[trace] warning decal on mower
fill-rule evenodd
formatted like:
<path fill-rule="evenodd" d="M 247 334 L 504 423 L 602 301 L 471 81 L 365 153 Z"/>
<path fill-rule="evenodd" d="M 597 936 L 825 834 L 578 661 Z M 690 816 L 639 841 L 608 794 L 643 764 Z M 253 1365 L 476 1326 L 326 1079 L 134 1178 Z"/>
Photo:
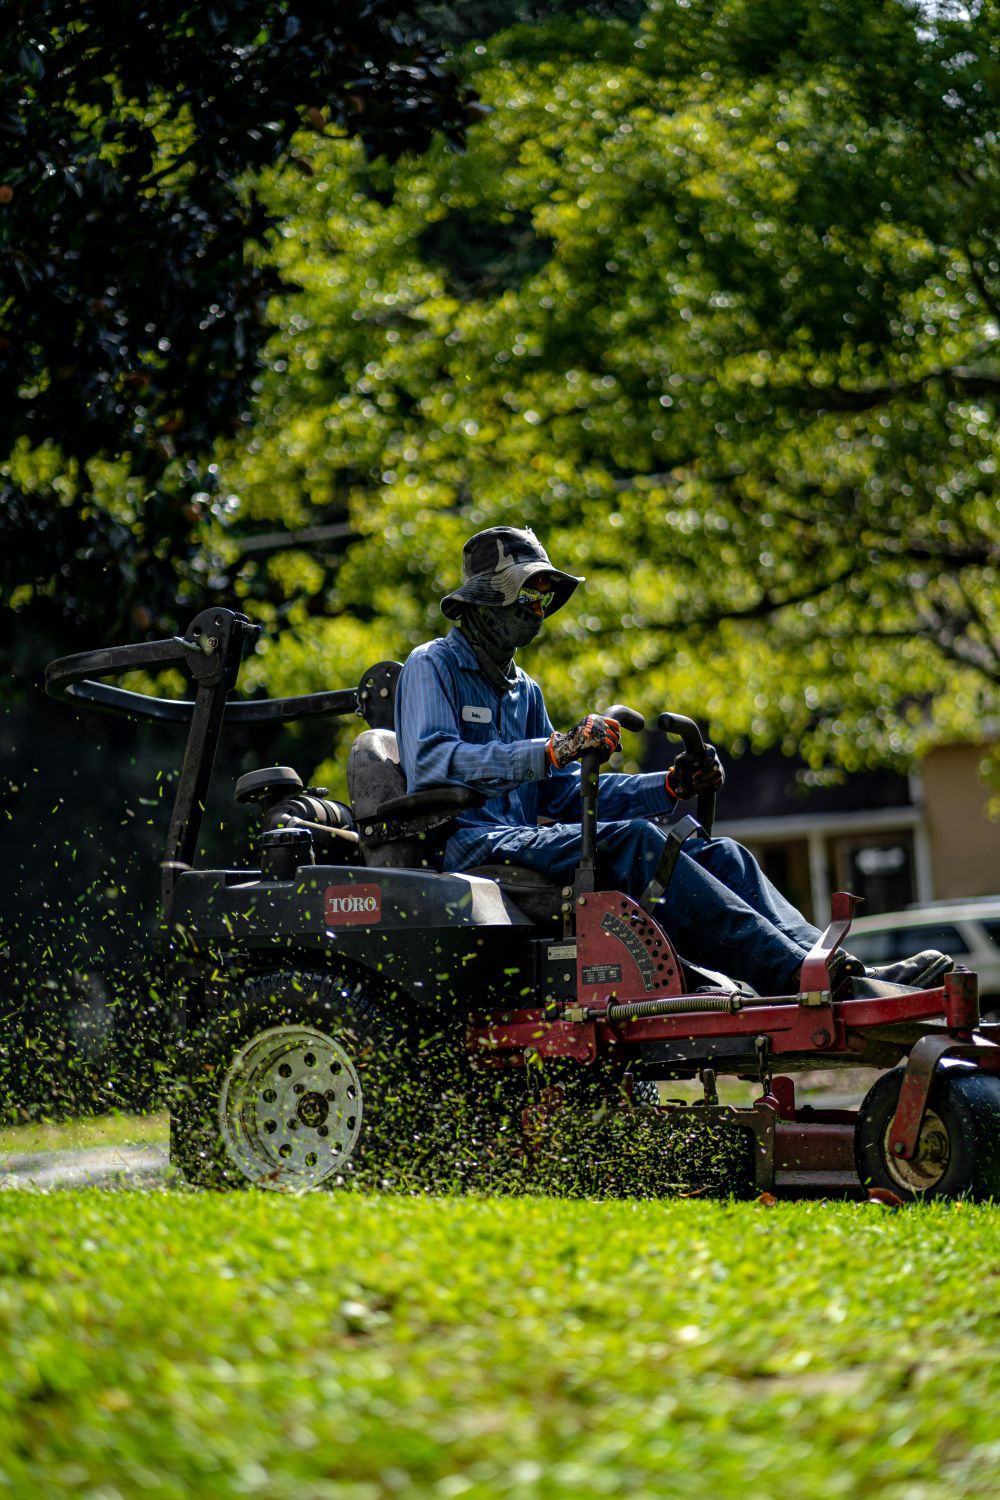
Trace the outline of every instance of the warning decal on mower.
<path fill-rule="evenodd" d="M 588 985 L 600 985 L 621 982 L 622 978 L 622 966 L 615 964 L 598 964 L 584 967 L 582 972 L 583 984 Z"/>
<path fill-rule="evenodd" d="M 327 887 L 325 893 L 325 913 L 327 927 L 334 927 L 349 924 L 377 924 L 381 918 L 381 889 L 378 885 L 358 884 L 354 885 Z"/>

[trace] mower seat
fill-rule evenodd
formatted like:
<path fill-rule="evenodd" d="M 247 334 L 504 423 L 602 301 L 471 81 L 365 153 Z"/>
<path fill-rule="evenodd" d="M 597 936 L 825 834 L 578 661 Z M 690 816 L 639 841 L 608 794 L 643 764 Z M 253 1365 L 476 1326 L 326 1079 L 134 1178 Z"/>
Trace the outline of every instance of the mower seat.
<path fill-rule="evenodd" d="M 362 863 L 370 867 L 440 868 L 440 842 L 427 840 L 427 832 L 447 821 L 440 816 L 388 820 L 378 811 L 382 806 L 406 795 L 406 783 L 399 761 L 396 733 L 387 729 L 367 729 L 358 734 L 349 752 L 347 778 L 352 810 L 359 835 Z"/>
<path fill-rule="evenodd" d="M 485 798 L 463 786 L 444 786 L 407 793 L 398 758 L 398 745 L 394 731 L 384 728 L 373 728 L 360 733 L 351 748 L 347 769 L 353 816 L 356 822 L 362 863 L 370 867 L 441 868 L 441 859 L 450 824 L 457 813 L 469 807 L 481 805 Z"/>
<path fill-rule="evenodd" d="M 368 867 L 441 868 L 441 857 L 452 818 L 462 807 L 482 804 L 483 798 L 460 787 L 444 787 L 407 795 L 395 732 L 378 728 L 360 732 L 349 752 L 347 779 L 362 861 Z M 503 863 L 484 866 L 469 872 L 495 881 L 506 896 L 534 922 L 547 925 L 562 919 L 564 903 L 570 901 L 573 891 L 526 867 Z"/>
<path fill-rule="evenodd" d="M 405 794 L 406 790 L 405 778 L 399 763 L 398 745 L 395 733 L 386 729 L 366 729 L 357 736 L 349 753 L 347 772 L 348 785 L 353 814 L 358 821 L 374 817 L 381 803 Z"/>

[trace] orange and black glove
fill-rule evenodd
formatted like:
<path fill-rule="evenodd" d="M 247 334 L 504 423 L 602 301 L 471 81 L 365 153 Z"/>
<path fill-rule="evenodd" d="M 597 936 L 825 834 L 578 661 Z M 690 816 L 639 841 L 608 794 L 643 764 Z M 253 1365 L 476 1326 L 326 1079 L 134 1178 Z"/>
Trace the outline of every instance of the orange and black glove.
<path fill-rule="evenodd" d="M 590 750 L 600 750 L 604 762 L 621 747 L 621 735 L 618 720 L 591 713 L 565 734 L 553 731 L 547 744 L 547 754 L 550 761 L 556 768 L 563 768 Z"/>
<path fill-rule="evenodd" d="M 667 790 L 675 800 L 686 800 L 702 792 L 721 788 L 725 780 L 725 774 L 714 747 L 706 743 L 704 755 L 697 756 L 686 750 L 679 753 L 666 774 L 665 782 Z"/>

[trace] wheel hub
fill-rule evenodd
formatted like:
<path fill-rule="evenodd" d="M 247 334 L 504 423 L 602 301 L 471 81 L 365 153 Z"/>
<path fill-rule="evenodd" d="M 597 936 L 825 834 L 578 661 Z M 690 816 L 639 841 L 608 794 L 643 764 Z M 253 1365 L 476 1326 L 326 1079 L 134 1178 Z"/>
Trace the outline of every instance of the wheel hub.
<path fill-rule="evenodd" d="M 329 1105 L 323 1095 L 316 1092 L 311 1092 L 304 1095 L 299 1101 L 296 1112 L 298 1118 L 302 1124 L 308 1128 L 315 1129 L 325 1124 L 329 1113 Z"/>
<path fill-rule="evenodd" d="M 941 1117 L 933 1109 L 927 1108 L 914 1156 L 909 1161 L 894 1155 L 891 1148 L 892 1116 L 887 1124 L 883 1148 L 883 1155 L 889 1174 L 897 1184 L 911 1193 L 922 1193 L 934 1188 L 947 1170 L 951 1154 L 950 1139 L 947 1127 Z"/>
<path fill-rule="evenodd" d="M 261 1031 L 240 1049 L 223 1078 L 219 1101 L 219 1127 L 228 1155 L 243 1174 L 257 1185 L 278 1188 L 313 1188 L 345 1166 L 358 1142 L 362 1117 L 362 1089 L 356 1067 L 340 1042 L 310 1026 L 292 1024 Z"/>

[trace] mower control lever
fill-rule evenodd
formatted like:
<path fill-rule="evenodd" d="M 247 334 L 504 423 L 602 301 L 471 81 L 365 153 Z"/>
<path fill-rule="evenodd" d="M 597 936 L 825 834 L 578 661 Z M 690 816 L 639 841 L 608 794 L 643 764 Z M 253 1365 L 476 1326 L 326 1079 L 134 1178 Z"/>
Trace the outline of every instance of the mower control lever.
<path fill-rule="evenodd" d="M 690 717 L 664 712 L 658 716 L 657 727 L 665 733 L 679 737 L 683 742 L 686 751 L 697 758 L 705 756 L 705 743 L 698 725 Z M 716 790 L 708 790 L 699 793 L 697 799 L 697 818 L 707 835 L 711 836 L 716 808 Z"/>
<path fill-rule="evenodd" d="M 581 757 L 581 839 L 580 870 L 589 872 L 584 878 L 588 889 L 595 889 L 593 884 L 596 847 L 597 807 L 600 768 L 604 757 L 601 750 L 586 750 Z M 645 720 L 640 713 L 623 705 L 616 705 L 602 712 L 602 717 L 615 719 L 621 727 L 633 732 L 641 732 L 645 727 Z"/>
<path fill-rule="evenodd" d="M 641 732 L 645 729 L 645 719 L 641 713 L 623 705 L 616 705 L 604 711 L 604 717 L 608 717 L 616 720 L 622 728 L 636 733 Z"/>
<path fill-rule="evenodd" d="M 665 712 L 660 714 L 657 720 L 657 727 L 668 734 L 672 734 L 682 739 L 686 750 L 696 756 L 704 755 L 705 745 L 699 726 L 690 717 Z"/>

